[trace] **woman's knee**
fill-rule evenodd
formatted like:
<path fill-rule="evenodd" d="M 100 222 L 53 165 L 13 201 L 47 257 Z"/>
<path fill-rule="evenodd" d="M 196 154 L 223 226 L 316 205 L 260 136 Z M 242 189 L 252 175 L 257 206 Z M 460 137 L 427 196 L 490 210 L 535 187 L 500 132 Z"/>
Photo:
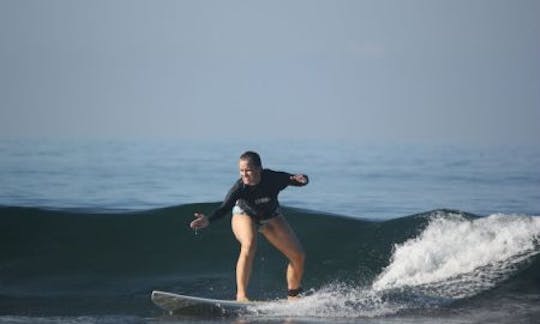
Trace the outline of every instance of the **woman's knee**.
<path fill-rule="evenodd" d="M 304 251 L 301 246 L 296 246 L 296 247 L 290 250 L 286 253 L 285 254 L 289 260 L 290 263 L 294 266 L 303 266 L 305 262 L 306 257 L 306 253 Z"/>
<path fill-rule="evenodd" d="M 306 256 L 305 252 L 301 249 L 300 249 L 292 253 L 290 261 L 295 264 L 302 265 L 304 265 L 306 257 Z"/>
<path fill-rule="evenodd" d="M 254 238 L 252 239 L 248 239 L 241 242 L 240 241 L 241 248 L 241 252 L 247 254 L 251 254 L 255 252 L 256 250 L 256 239 Z"/>

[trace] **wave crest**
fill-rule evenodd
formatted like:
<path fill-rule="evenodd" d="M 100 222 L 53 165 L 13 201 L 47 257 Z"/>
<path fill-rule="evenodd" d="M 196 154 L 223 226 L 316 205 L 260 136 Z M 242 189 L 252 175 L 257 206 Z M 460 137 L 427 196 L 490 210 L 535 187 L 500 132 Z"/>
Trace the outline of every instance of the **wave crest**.
<path fill-rule="evenodd" d="M 390 263 L 376 279 L 372 287 L 377 290 L 385 290 L 406 287 L 413 287 L 440 296 L 455 298 L 468 297 L 495 286 L 515 273 L 523 263 L 540 252 L 538 245 L 540 234 L 540 218 L 536 217 L 498 214 L 476 219 L 468 219 L 458 214 L 441 215 L 437 214 L 420 235 L 401 244 L 396 244 Z"/>

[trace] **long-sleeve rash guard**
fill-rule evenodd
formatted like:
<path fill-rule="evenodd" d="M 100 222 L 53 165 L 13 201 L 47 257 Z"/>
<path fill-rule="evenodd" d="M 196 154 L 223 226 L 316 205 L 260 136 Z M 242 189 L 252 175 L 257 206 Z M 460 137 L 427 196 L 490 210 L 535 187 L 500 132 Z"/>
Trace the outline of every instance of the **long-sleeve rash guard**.
<path fill-rule="evenodd" d="M 229 191 L 220 207 L 214 211 L 212 215 L 209 217 L 209 221 L 212 222 L 226 215 L 238 201 L 241 208 L 247 212 L 251 216 L 258 220 L 270 219 L 279 206 L 278 197 L 279 192 L 290 185 L 295 186 L 305 186 L 309 181 L 308 177 L 304 175 L 306 179 L 306 183 L 301 183 L 291 178 L 294 175 L 284 172 L 280 172 L 267 169 L 263 169 L 261 175 L 261 181 L 256 185 L 252 186 L 244 184 L 240 178 Z"/>

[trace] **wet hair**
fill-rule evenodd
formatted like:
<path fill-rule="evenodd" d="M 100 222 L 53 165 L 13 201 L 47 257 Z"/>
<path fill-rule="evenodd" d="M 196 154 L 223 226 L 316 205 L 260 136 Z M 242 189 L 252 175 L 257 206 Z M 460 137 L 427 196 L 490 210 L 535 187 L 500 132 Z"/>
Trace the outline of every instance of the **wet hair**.
<path fill-rule="evenodd" d="M 261 159 L 258 153 L 251 151 L 246 151 L 240 156 L 240 160 L 244 160 L 248 161 L 249 164 L 255 167 L 262 168 L 262 164 Z"/>

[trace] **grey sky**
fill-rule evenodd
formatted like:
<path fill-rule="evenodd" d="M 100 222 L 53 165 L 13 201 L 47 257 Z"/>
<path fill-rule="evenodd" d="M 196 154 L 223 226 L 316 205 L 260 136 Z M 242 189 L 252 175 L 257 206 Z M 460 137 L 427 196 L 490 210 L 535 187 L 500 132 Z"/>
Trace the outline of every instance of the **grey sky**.
<path fill-rule="evenodd" d="M 540 130 L 540 1 L 232 1 L 36 1 L 0 0 L 0 137 L 136 138 L 155 137 L 186 138 L 319 138 L 392 141 L 401 140 L 423 140 L 471 142 L 537 143 Z"/>

